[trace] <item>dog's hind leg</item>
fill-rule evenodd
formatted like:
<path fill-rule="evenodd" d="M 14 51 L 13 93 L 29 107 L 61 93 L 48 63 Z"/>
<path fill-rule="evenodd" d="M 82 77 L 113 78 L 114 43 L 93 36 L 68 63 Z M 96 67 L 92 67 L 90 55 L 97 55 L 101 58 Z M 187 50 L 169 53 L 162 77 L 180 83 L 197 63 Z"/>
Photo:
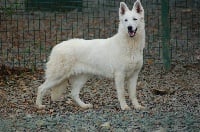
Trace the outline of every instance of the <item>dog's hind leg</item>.
<path fill-rule="evenodd" d="M 80 99 L 79 94 L 81 90 L 81 89 L 88 79 L 88 76 L 86 75 L 76 75 L 78 76 L 74 76 L 72 80 L 72 92 L 71 90 L 72 99 L 81 107 L 85 109 L 90 108 L 94 107 L 91 105 L 93 104 L 86 104 Z"/>
<path fill-rule="evenodd" d="M 54 80 L 50 79 L 52 80 L 46 79 L 46 80 L 42 85 L 38 87 L 38 91 L 36 101 L 36 106 L 40 109 L 45 108 L 45 105 L 42 105 L 42 100 L 44 95 L 48 89 L 51 89 L 57 86 L 65 80 L 62 78 L 58 80 Z"/>
<path fill-rule="evenodd" d="M 42 85 L 38 87 L 37 97 L 36 100 L 36 106 L 40 109 L 45 108 L 45 105 L 42 105 L 42 101 L 43 97 L 47 90 L 51 88 L 52 86 L 53 88 L 52 83 L 50 85 L 50 82 L 46 80 Z"/>
<path fill-rule="evenodd" d="M 59 85 L 54 88 L 52 88 L 51 93 L 51 100 L 53 101 L 57 101 L 65 91 L 67 86 L 67 82 L 63 81 L 63 82 L 59 84 Z"/>

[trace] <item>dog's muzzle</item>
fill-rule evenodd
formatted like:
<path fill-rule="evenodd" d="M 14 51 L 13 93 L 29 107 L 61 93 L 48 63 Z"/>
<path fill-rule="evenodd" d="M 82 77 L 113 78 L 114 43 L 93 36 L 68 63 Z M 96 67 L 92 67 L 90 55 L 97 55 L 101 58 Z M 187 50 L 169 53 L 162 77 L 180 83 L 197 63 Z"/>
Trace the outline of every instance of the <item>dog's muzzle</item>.
<path fill-rule="evenodd" d="M 134 37 L 137 31 L 137 27 L 134 31 L 131 25 L 130 27 L 129 25 L 128 29 L 128 33 L 130 37 Z"/>

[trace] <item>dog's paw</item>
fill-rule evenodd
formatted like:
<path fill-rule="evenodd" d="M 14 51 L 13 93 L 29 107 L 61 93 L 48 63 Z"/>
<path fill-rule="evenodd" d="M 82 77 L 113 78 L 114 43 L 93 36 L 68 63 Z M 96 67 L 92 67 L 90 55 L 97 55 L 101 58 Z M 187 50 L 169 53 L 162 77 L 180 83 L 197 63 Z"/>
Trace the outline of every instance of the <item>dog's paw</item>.
<path fill-rule="evenodd" d="M 46 106 L 44 105 L 37 105 L 35 106 L 39 109 L 45 109 Z"/>
<path fill-rule="evenodd" d="M 134 108 L 138 110 L 144 110 L 146 108 L 144 106 L 140 105 L 135 105 Z"/>
<path fill-rule="evenodd" d="M 91 104 L 85 104 L 81 106 L 81 108 L 86 109 L 94 108 L 93 107 L 93 105 Z"/>
<path fill-rule="evenodd" d="M 131 110 L 131 109 L 128 105 L 126 105 L 120 108 L 123 110 Z"/>

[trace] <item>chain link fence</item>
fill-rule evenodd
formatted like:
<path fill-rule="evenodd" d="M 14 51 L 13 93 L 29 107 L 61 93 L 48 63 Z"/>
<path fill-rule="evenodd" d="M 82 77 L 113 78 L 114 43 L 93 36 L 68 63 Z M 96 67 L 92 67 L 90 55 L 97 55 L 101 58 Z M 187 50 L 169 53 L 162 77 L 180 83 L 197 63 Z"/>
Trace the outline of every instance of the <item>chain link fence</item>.
<path fill-rule="evenodd" d="M 97 38 L 106 38 L 112 36 L 117 32 L 118 24 L 118 12 L 120 0 L 0 0 L 0 65 L 4 65 L 12 67 L 38 68 L 42 68 L 48 59 L 49 54 L 53 46 L 62 41 L 74 38 L 94 39 Z M 162 24 L 161 17 L 167 17 L 169 21 L 169 25 L 168 29 L 170 34 L 169 40 L 167 44 L 169 48 L 169 55 L 172 63 L 182 63 L 184 64 L 199 63 L 200 59 L 200 1 L 196 0 L 170 0 L 167 6 L 169 9 L 168 16 L 162 16 L 162 10 L 166 9 L 161 6 L 162 0 L 141 0 L 145 10 L 146 34 L 146 46 L 144 54 L 145 63 L 147 64 L 162 63 L 162 38 L 167 36 L 162 35 Z M 131 9 L 134 2 L 133 0 L 124 0 Z"/>

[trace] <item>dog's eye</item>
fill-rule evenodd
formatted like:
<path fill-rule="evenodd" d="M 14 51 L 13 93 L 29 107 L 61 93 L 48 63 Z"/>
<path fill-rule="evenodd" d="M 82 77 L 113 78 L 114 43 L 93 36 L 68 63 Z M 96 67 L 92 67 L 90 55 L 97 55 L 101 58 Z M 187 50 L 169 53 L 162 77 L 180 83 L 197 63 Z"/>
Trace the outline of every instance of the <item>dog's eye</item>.
<path fill-rule="evenodd" d="M 135 21 L 138 19 L 134 18 L 132 19 Z"/>
<path fill-rule="evenodd" d="M 125 23 L 126 22 L 129 20 L 125 19 Z"/>

